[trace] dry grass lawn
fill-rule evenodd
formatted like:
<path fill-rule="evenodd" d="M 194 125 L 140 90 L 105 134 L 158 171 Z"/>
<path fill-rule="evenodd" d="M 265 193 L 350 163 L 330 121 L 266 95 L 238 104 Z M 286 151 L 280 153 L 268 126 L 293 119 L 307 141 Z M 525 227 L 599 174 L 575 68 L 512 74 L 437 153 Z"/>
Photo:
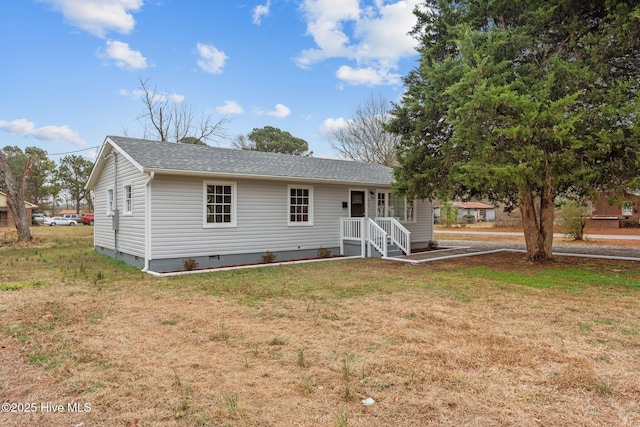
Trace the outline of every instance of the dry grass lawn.
<path fill-rule="evenodd" d="M 0 413 L 0 426 L 538 426 L 640 426 L 640 264 L 565 257 L 543 267 L 524 262 L 521 254 L 499 254 L 412 266 L 379 260 L 352 260 L 165 278 L 155 278 L 98 255 L 91 250 L 91 227 L 36 228 L 37 245 L 28 248 L 0 247 L 0 403 L 36 404 L 36 412 Z M 46 404 L 63 405 L 63 413 L 47 412 Z M 68 412 L 68 404 L 77 404 L 90 412 Z M 0 239 L 11 240 L 11 230 L 0 230 Z M 369 407 L 361 403 L 369 396 L 376 402 Z"/>

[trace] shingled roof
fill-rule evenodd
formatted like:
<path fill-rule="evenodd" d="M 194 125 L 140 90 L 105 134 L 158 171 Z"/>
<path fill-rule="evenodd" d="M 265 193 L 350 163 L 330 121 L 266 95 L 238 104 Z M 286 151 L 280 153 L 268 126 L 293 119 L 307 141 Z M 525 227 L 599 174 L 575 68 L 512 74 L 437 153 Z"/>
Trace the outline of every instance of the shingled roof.
<path fill-rule="evenodd" d="M 110 151 L 109 145 L 126 155 L 142 172 L 169 173 L 173 174 L 237 176 L 242 177 L 259 177 L 273 179 L 295 179 L 388 185 L 393 181 L 393 169 L 382 165 L 350 161 L 290 155 L 186 144 L 154 141 L 114 136 L 107 136 L 100 154 L 105 154 L 105 148 Z"/>

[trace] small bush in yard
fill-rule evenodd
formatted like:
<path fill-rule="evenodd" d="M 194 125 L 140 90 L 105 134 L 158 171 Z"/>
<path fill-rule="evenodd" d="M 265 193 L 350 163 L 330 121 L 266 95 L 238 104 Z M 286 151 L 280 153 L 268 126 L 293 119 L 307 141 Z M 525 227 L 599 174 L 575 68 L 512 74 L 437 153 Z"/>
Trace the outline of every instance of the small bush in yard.
<path fill-rule="evenodd" d="M 275 262 L 277 255 L 272 252 L 268 251 L 263 255 L 262 256 L 262 262 L 265 263 L 271 263 Z"/>
<path fill-rule="evenodd" d="M 192 258 L 188 258 L 184 260 L 183 264 L 184 270 L 189 271 L 196 270 L 194 269 L 198 268 L 198 264 L 196 260 Z"/>
<path fill-rule="evenodd" d="M 590 212 L 587 206 L 574 201 L 567 201 L 561 208 L 559 214 L 565 231 L 565 235 L 574 239 L 575 240 L 584 240 L 585 229 L 590 219 Z"/>
<path fill-rule="evenodd" d="M 318 249 L 317 257 L 319 258 L 328 258 L 332 256 L 331 250 L 330 250 L 326 248 L 322 248 Z"/>

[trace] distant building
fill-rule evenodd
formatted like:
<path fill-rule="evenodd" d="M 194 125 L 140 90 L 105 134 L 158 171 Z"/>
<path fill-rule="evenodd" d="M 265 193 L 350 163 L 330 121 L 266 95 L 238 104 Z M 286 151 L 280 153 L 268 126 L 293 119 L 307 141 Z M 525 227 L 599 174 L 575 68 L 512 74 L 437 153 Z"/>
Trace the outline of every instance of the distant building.
<path fill-rule="evenodd" d="M 15 227 L 14 219 L 11 211 L 8 206 L 7 201 L 7 196 L 4 192 L 0 192 L 0 227 Z M 25 206 L 27 211 L 27 217 L 31 218 L 34 209 L 38 207 L 37 205 L 27 202 L 25 202 Z"/>
<path fill-rule="evenodd" d="M 638 226 L 640 219 L 640 190 L 633 192 L 625 192 L 620 202 L 615 204 L 609 204 L 605 195 L 601 194 L 591 202 L 592 217 L 591 218 L 591 226 L 599 228 L 616 228 L 628 226 Z"/>
<path fill-rule="evenodd" d="M 465 216 L 468 218 L 472 215 L 476 222 L 492 222 L 496 220 L 496 211 L 494 206 L 479 202 L 452 202 L 451 206 L 458 209 L 458 213 L 457 215 L 458 221 L 462 220 Z M 441 216 L 441 210 L 442 204 L 437 204 L 434 208 L 434 216 L 438 221 Z"/>
<path fill-rule="evenodd" d="M 490 222 L 495 221 L 495 208 L 491 205 L 479 202 L 454 202 L 451 206 L 458 208 L 458 218 L 468 217 L 472 214 L 477 222 Z"/>

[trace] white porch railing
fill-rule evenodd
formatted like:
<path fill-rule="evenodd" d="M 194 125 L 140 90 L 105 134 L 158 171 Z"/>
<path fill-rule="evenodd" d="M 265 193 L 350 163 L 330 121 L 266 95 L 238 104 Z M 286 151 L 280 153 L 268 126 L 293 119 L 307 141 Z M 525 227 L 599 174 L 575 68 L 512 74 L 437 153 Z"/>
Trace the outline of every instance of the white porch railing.
<path fill-rule="evenodd" d="M 349 241 L 360 243 L 361 255 L 363 257 L 371 256 L 371 245 L 384 257 L 388 257 L 388 247 L 389 241 L 394 244 L 407 255 L 410 254 L 411 249 L 410 236 L 410 231 L 400 224 L 396 218 L 372 218 L 340 218 L 340 253 L 344 255 L 345 251 L 344 244 Z"/>
<path fill-rule="evenodd" d="M 390 237 L 392 242 L 408 256 L 411 252 L 411 245 L 410 236 L 411 232 L 402 225 L 396 218 L 388 217 L 379 217 L 374 219 L 378 225 L 384 229 Z"/>
<path fill-rule="evenodd" d="M 341 255 L 345 255 L 344 246 L 345 241 L 353 241 L 360 242 L 361 250 L 361 257 L 366 257 L 366 230 L 364 226 L 364 218 L 340 218 L 340 251 Z"/>
<path fill-rule="evenodd" d="M 366 221 L 368 225 L 368 243 L 377 249 L 381 253 L 383 257 L 388 257 L 388 247 L 387 232 L 374 221 L 370 217 Z M 369 248 L 368 256 L 371 256 L 370 246 Z"/>

